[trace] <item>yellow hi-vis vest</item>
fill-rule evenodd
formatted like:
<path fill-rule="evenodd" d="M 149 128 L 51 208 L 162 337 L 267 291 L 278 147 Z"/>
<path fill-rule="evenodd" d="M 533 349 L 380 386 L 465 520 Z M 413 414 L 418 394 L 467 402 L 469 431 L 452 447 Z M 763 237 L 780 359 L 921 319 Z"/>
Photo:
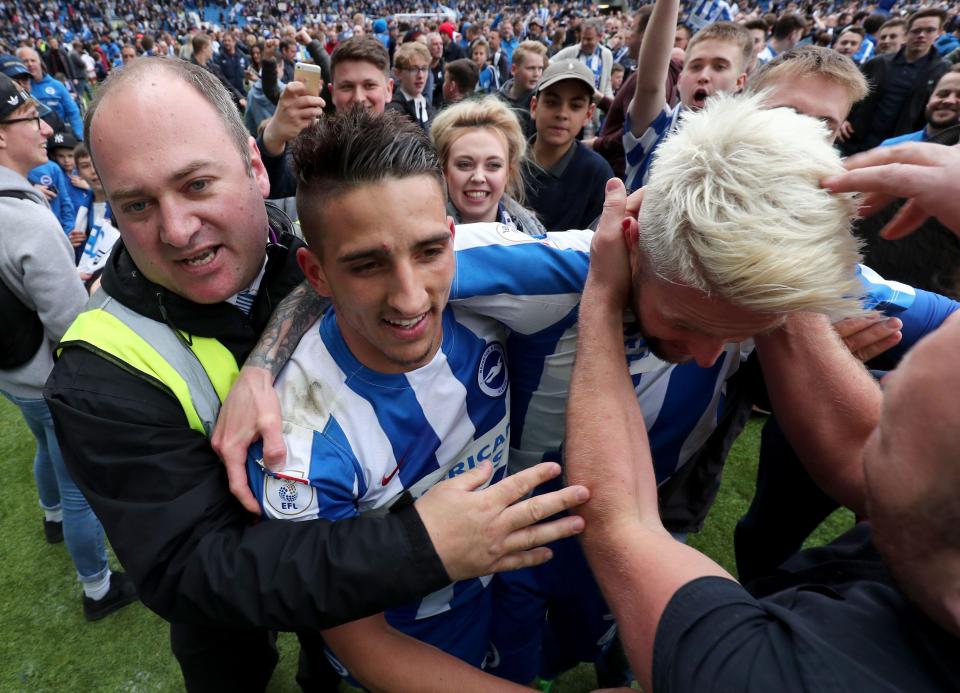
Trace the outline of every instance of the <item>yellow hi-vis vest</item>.
<path fill-rule="evenodd" d="M 238 366 L 231 352 L 216 339 L 199 337 L 175 330 L 168 324 L 148 318 L 128 308 L 111 297 L 101 288 L 91 297 L 84 312 L 79 315 L 65 333 L 58 348 L 58 355 L 65 346 L 74 345 L 90 350 L 124 369 L 156 385 L 158 381 L 169 390 L 182 406 L 190 428 L 206 436 L 212 433 L 221 403 L 238 375 Z"/>

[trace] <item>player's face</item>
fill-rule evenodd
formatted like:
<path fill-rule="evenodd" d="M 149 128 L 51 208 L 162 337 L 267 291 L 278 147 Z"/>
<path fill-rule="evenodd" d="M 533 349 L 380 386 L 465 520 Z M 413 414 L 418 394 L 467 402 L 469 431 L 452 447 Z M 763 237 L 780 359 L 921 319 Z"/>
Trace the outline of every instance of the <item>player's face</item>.
<path fill-rule="evenodd" d="M 782 321 L 782 317 L 759 313 L 734 306 L 729 303 L 709 297 L 700 290 L 650 277 L 641 268 L 642 262 L 638 263 L 640 251 L 633 247 L 631 254 L 634 281 L 633 306 L 638 325 L 650 350 L 660 359 L 670 363 L 682 363 L 692 361 L 704 369 L 712 366 L 723 352 L 726 344 L 742 342 L 755 335 L 776 328 Z"/>
<path fill-rule="evenodd" d="M 140 271 L 150 280 L 194 302 L 204 304 L 221 302 L 248 285 L 263 265 L 268 224 L 263 201 L 269 190 L 268 177 L 251 137 L 248 144 L 252 162 L 248 169 L 216 110 L 196 90 L 165 71 L 157 70 L 135 84 L 119 88 L 102 102 L 93 120 L 90 145 L 105 192 L 125 244 Z M 157 108 L 160 103 L 176 104 L 176 108 Z"/>
<path fill-rule="evenodd" d="M 960 338 L 960 321 L 948 320 L 942 327 L 921 341 L 883 381 L 883 407 L 879 425 L 862 450 L 868 515 L 872 523 L 875 543 L 888 567 L 905 593 L 939 624 L 956 635 L 960 635 L 960 548 L 942 535 L 943 512 L 956 518 L 955 501 L 949 490 L 955 486 L 957 454 L 960 450 L 955 418 L 943 414 L 955 410 L 953 403 L 960 383 L 952 364 Z M 935 536 L 940 540 L 930 543 L 925 540 Z"/>
<path fill-rule="evenodd" d="M 957 124 L 960 120 L 960 73 L 951 72 L 944 75 L 937 84 L 926 108 L 926 118 L 928 123 L 935 128 L 946 128 Z"/>
<path fill-rule="evenodd" d="M 506 186 L 508 174 L 508 156 L 506 143 L 500 134 L 490 129 L 482 128 L 468 131 L 453 143 L 448 154 L 444 172 L 447 183 L 450 200 L 459 212 L 463 223 L 492 222 L 496 220 L 498 206 Z"/>
<path fill-rule="evenodd" d="M 731 43 L 715 40 L 706 40 L 698 43 L 688 52 L 684 66 L 678 81 L 678 89 L 682 103 L 688 108 L 699 109 L 704 106 L 707 98 L 718 92 L 739 92 L 743 87 L 747 76 L 741 69 L 742 55 L 739 48 Z"/>
<path fill-rule="evenodd" d="M 379 68 L 370 62 L 358 60 L 342 61 L 337 64 L 333 81 L 333 101 L 337 110 L 341 111 L 355 104 L 360 104 L 376 113 L 383 113 L 386 105 L 392 98 L 393 80 L 388 78 Z"/>
<path fill-rule="evenodd" d="M 839 37 L 834 48 L 840 54 L 851 58 L 859 49 L 862 42 L 862 37 L 858 34 L 854 32 L 846 32 Z"/>
<path fill-rule="evenodd" d="M 425 365 L 434 357 L 442 341 L 442 314 L 448 299 L 454 268 L 453 245 L 453 222 L 446 215 L 441 187 L 432 177 L 423 175 L 400 179 L 390 179 L 357 188 L 324 203 L 320 257 L 304 249 L 297 256 L 304 273 L 319 294 L 332 298 L 339 328 L 353 355 L 368 368 L 385 373 L 407 372 Z"/>
<path fill-rule="evenodd" d="M 545 59 L 541 56 L 535 54 L 524 56 L 521 63 L 512 65 L 511 70 L 516 83 L 521 92 L 526 92 L 535 88 L 544 70 L 544 63 Z"/>
<path fill-rule="evenodd" d="M 851 96 L 842 86 L 823 77 L 815 75 L 794 77 L 780 80 L 770 85 L 765 103 L 771 108 L 783 107 L 790 108 L 799 113 L 821 120 L 829 130 L 831 143 L 836 139 L 839 128 L 846 118 L 852 105 Z"/>
<path fill-rule="evenodd" d="M 591 99 L 591 95 L 584 84 L 578 80 L 565 80 L 547 87 L 531 100 L 531 113 L 536 124 L 537 136 L 551 146 L 560 147 L 569 144 L 592 117 L 594 108 Z"/>

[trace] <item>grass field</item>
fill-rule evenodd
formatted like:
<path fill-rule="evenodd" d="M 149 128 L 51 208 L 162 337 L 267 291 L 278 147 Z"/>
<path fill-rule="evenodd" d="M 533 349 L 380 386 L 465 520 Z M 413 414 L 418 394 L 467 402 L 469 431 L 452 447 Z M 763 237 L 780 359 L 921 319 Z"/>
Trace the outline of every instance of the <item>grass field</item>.
<path fill-rule="evenodd" d="M 86 623 L 81 612 L 81 591 L 64 545 L 45 544 L 32 474 L 33 440 L 15 408 L 0 398 L 0 460 L 3 482 L 0 486 L 0 624 L 0 692 L 116 692 L 175 691 L 183 689 L 178 667 L 170 652 L 166 623 L 138 603 L 96 623 Z M 761 420 L 752 420 L 731 453 L 720 494 L 703 531 L 689 541 L 733 573 L 732 533 L 734 524 L 746 509 L 753 492 Z M 295 683 L 296 643 L 292 636 L 280 636 L 281 660 L 268 690 L 277 693 L 299 691 Z M 564 675 L 553 689 L 558 693 L 578 693 L 592 689 L 596 683 L 591 666 L 584 665 Z M 837 511 L 815 534 L 809 543 L 824 543 L 850 526 L 853 517 L 845 511 Z"/>

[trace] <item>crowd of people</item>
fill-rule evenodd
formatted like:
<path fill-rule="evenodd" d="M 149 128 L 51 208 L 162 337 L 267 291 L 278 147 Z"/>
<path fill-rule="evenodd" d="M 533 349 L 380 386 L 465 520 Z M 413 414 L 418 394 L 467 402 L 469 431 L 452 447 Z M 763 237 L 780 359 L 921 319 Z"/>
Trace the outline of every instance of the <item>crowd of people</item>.
<path fill-rule="evenodd" d="M 1 339 L 0 391 L 19 408 L 37 444 L 34 469 L 46 542 L 65 542 L 82 586 L 84 616 L 95 621 L 139 599 L 166 620 L 187 690 L 263 690 L 277 661 L 273 632 L 295 631 L 302 646 L 298 681 L 305 690 L 334 690 L 340 680 L 375 691 L 507 690 L 549 683 L 580 662 L 594 663 L 600 685 L 661 690 L 954 690 L 960 687 L 960 559 L 955 380 L 947 360 L 960 344 L 960 195 L 960 15 L 955 5 L 768 3 L 739 7 L 722 0 L 661 0 L 632 9 L 587 4 L 257 3 L 203 5 L 15 0 L 0 6 L 0 318 L 17 328 Z M 730 447 L 756 408 L 766 412 L 755 498 L 733 536 L 739 581 L 686 543 L 712 507 Z M 811 530 L 840 505 L 854 510 L 859 524 L 829 546 L 800 551 Z M 110 569 L 105 535 L 124 568 Z"/>

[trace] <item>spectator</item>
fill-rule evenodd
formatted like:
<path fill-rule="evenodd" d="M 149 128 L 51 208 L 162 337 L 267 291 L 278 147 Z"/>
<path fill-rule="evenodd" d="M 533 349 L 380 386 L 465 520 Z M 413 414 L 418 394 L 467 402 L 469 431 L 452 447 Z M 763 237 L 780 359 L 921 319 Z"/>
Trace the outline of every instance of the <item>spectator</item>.
<path fill-rule="evenodd" d="M 0 199 L 3 232 L 0 236 L 0 282 L 6 334 L 0 378 L 0 392 L 19 408 L 36 442 L 34 473 L 44 514 L 43 530 L 48 542 L 65 541 L 84 592 L 83 610 L 86 620 L 97 620 L 136 600 L 134 587 L 125 573 L 110 571 L 103 538 L 103 529 L 64 464 L 51 416 L 42 396 L 42 387 L 53 366 L 53 348 L 84 305 L 87 297 L 75 269 L 70 245 L 49 209 L 45 197 L 28 184 L 27 172 L 47 161 L 45 141 L 53 133 L 39 115 L 43 107 L 8 77 L 0 74 L 0 188 L 7 192 Z M 17 325 L 5 321 L 12 315 L 19 317 Z"/>
<path fill-rule="evenodd" d="M 526 137 L 531 137 L 535 130 L 530 114 L 530 104 L 537 84 L 544 70 L 546 62 L 546 49 L 543 44 L 535 41 L 524 41 L 514 50 L 511 71 L 512 78 L 498 91 L 498 96 L 514 109 Z"/>
<path fill-rule="evenodd" d="M 768 32 L 766 23 L 761 19 L 752 19 L 743 24 L 751 36 L 753 43 L 753 55 L 747 69 L 747 74 L 752 75 L 758 66 L 759 54 L 765 49 Z"/>
<path fill-rule="evenodd" d="M 510 57 L 513 51 L 508 51 L 502 42 L 500 31 L 496 29 L 491 29 L 488 33 L 487 39 L 489 44 L 490 56 L 489 62 L 497 72 L 497 90 L 510 78 Z"/>
<path fill-rule="evenodd" d="M 545 233 L 545 229 L 533 213 L 522 206 L 524 189 L 520 166 L 527 149 L 526 142 L 514 113 L 496 97 L 470 100 L 448 108 L 437 116 L 431 129 L 431 138 L 437 151 L 447 185 L 448 200 L 447 210 L 456 223 L 498 222 L 514 230 L 533 235 Z"/>
<path fill-rule="evenodd" d="M 285 36 L 279 42 L 280 61 L 282 65 L 283 75 L 283 82 L 288 83 L 294 80 L 295 64 L 297 62 L 298 50 L 296 40 L 291 36 Z"/>
<path fill-rule="evenodd" d="M 624 83 L 620 91 L 606 109 L 606 116 L 599 134 L 596 138 L 584 138 L 583 144 L 591 147 L 608 161 L 617 176 L 623 178 L 625 174 L 625 164 L 623 144 L 624 126 L 626 111 L 635 92 L 638 75 L 635 70 Z M 634 64 L 637 59 L 653 6 L 649 5 L 640 8 L 634 15 L 632 29 L 627 38 L 629 55 Z M 683 66 L 683 60 L 671 57 L 664 86 L 664 92 L 667 96 L 667 102 L 672 108 L 678 102 L 676 84 Z"/>
<path fill-rule="evenodd" d="M 876 55 L 895 54 L 899 52 L 905 42 L 906 36 L 907 24 L 905 20 L 899 18 L 895 18 L 887 21 L 882 25 L 878 33 Z"/>
<path fill-rule="evenodd" d="M 494 93 L 499 90 L 500 86 L 498 73 L 489 62 L 489 55 L 490 51 L 488 42 L 483 37 L 474 40 L 470 46 L 470 58 L 478 67 L 478 81 L 476 89 L 479 93 L 484 94 Z"/>
<path fill-rule="evenodd" d="M 84 144 L 79 144 L 74 151 L 79 175 L 87 185 L 91 193 L 86 201 L 85 212 L 85 241 L 77 268 L 82 280 L 89 285 L 92 280 L 98 278 L 102 272 L 112 248 L 119 239 L 119 232 L 113 222 L 113 215 L 106 198 L 105 192 L 94 167 L 92 159 Z"/>
<path fill-rule="evenodd" d="M 864 31 L 861 27 L 851 26 L 840 32 L 834 43 L 833 48 L 839 53 L 853 60 L 855 55 L 859 50 L 864 39 Z"/>
<path fill-rule="evenodd" d="M 445 62 L 450 62 L 465 57 L 463 50 L 454 39 L 455 26 L 448 21 L 440 24 L 438 28 L 438 32 L 444 45 L 443 58 Z"/>
<path fill-rule="evenodd" d="M 541 43 L 545 48 L 550 49 L 551 43 L 544 34 L 544 29 L 543 20 L 535 15 L 528 20 L 525 41 L 535 41 Z"/>
<path fill-rule="evenodd" d="M 223 37 L 216 63 L 227 82 L 239 93 L 245 93 L 244 78 L 248 62 L 246 57 L 237 48 L 235 36 L 227 32 Z"/>
<path fill-rule="evenodd" d="M 68 125 L 77 139 L 82 141 L 82 123 L 79 110 L 75 101 L 63 84 L 44 73 L 43 65 L 37 52 L 30 48 L 21 47 L 17 51 L 17 57 L 24 63 L 30 74 L 31 83 L 30 87 L 31 95 L 46 106 L 64 123 Z"/>
<path fill-rule="evenodd" d="M 127 65 L 137 57 L 137 48 L 132 44 L 126 44 L 120 49 L 118 58 L 114 63 L 113 67 L 121 67 Z"/>
<path fill-rule="evenodd" d="M 960 65 L 954 65 L 942 76 L 935 86 L 925 109 L 926 126 L 918 131 L 885 140 L 879 145 L 884 147 L 912 141 L 927 141 L 949 128 L 960 124 Z"/>
<path fill-rule="evenodd" d="M 47 199 L 50 208 L 59 222 L 64 233 L 69 235 L 73 231 L 76 220 L 76 211 L 69 190 L 70 186 L 68 178 L 54 161 L 46 161 L 28 172 L 27 177 Z"/>
<path fill-rule="evenodd" d="M 445 107 L 459 102 L 475 93 L 479 78 L 479 70 L 476 63 L 472 60 L 464 58 L 446 64 L 443 82 L 443 101 Z"/>
<path fill-rule="evenodd" d="M 75 215 L 73 225 L 69 228 L 64 228 L 68 235 L 71 245 L 75 248 L 76 260 L 79 261 L 80 255 L 88 234 L 87 219 L 81 210 L 85 209 L 88 205 L 91 194 L 89 185 L 78 173 L 74 156 L 74 151 L 78 144 L 75 138 L 68 132 L 55 133 L 48 139 L 47 146 L 48 154 L 59 167 L 66 181 L 62 184 L 62 194 L 69 196 Z"/>
<path fill-rule="evenodd" d="M 933 45 L 934 39 L 941 29 L 946 15 L 944 11 L 934 8 L 920 9 L 908 18 L 907 43 L 898 53 L 878 56 L 864 65 L 864 73 L 872 87 L 870 94 L 855 107 L 841 132 L 844 151 L 850 153 L 874 147 L 886 139 L 920 129 L 924 124 L 924 110 L 934 86 L 950 66 L 949 62 L 941 58 Z"/>
<path fill-rule="evenodd" d="M 674 47 L 686 52 L 690 40 L 692 36 L 692 32 L 688 26 L 680 22 L 675 28 L 674 41 Z"/>
<path fill-rule="evenodd" d="M 614 96 L 614 98 L 622 86 L 624 78 L 625 70 L 624 66 L 619 63 L 614 63 L 611 70 L 611 86 Z"/>
<path fill-rule="evenodd" d="M 213 49 L 211 41 L 208 36 L 202 33 L 196 33 L 192 40 L 192 56 L 191 61 L 212 73 L 226 88 L 241 111 L 246 107 L 246 101 L 245 94 L 234 87 L 225 76 L 213 58 Z"/>
<path fill-rule="evenodd" d="M 742 89 L 746 81 L 745 69 L 753 53 L 752 40 L 746 28 L 727 22 L 716 23 L 696 34 L 688 46 L 685 62 L 677 84 L 681 103 L 672 109 L 668 104 L 664 90 L 664 80 L 667 74 L 672 48 L 669 43 L 669 28 L 675 23 L 679 5 L 678 0 L 659 0 L 653 10 L 638 60 L 638 75 L 624 130 L 624 149 L 626 153 L 626 184 L 628 190 L 635 190 L 645 185 L 651 162 L 659 143 L 674 130 L 682 111 L 701 109 L 709 97 L 718 92 L 735 92 Z"/>
<path fill-rule="evenodd" d="M 769 61 L 777 55 L 796 46 L 801 40 L 806 29 L 806 24 L 800 16 L 793 12 L 785 12 L 777 19 L 772 31 L 772 37 L 765 47 L 759 54 L 757 60 L 759 65 Z"/>
<path fill-rule="evenodd" d="M 869 60 L 873 58 L 876 53 L 876 46 L 880 29 L 888 19 L 887 14 L 876 12 L 869 15 L 863 19 L 862 27 L 864 31 L 864 39 L 859 50 L 853 57 L 854 61 L 858 64 L 864 64 Z"/>
<path fill-rule="evenodd" d="M 424 132 L 428 132 L 434 116 L 434 111 L 431 103 L 423 94 L 429 72 L 430 54 L 426 46 L 418 41 L 403 43 L 397 50 L 395 56 L 395 71 L 399 79 L 399 88 L 394 90 L 392 99 L 386 108 L 403 114 L 420 127 Z"/>
<path fill-rule="evenodd" d="M 577 134 L 593 117 L 595 107 L 592 102 L 594 75 L 582 62 L 571 60 L 553 63 L 544 71 L 529 108 L 536 126 L 536 135 L 532 143 L 525 171 L 526 198 L 549 232 L 588 228 L 598 217 L 602 208 L 604 184 L 613 176 L 612 169 L 602 157 L 576 140 Z"/>
<path fill-rule="evenodd" d="M 600 43 L 600 28 L 602 24 L 597 20 L 584 23 L 579 44 L 562 49 L 551 58 L 550 62 L 555 63 L 572 59 L 577 60 L 584 64 L 594 74 L 595 88 L 603 96 L 613 98 L 613 92 L 610 82 L 610 76 L 614 60 L 610 49 Z"/>
<path fill-rule="evenodd" d="M 440 33 L 432 32 L 427 35 L 427 46 L 430 53 L 430 72 L 425 93 L 430 100 L 434 110 L 439 110 L 443 105 L 445 62 L 443 55 L 443 41 Z"/>

